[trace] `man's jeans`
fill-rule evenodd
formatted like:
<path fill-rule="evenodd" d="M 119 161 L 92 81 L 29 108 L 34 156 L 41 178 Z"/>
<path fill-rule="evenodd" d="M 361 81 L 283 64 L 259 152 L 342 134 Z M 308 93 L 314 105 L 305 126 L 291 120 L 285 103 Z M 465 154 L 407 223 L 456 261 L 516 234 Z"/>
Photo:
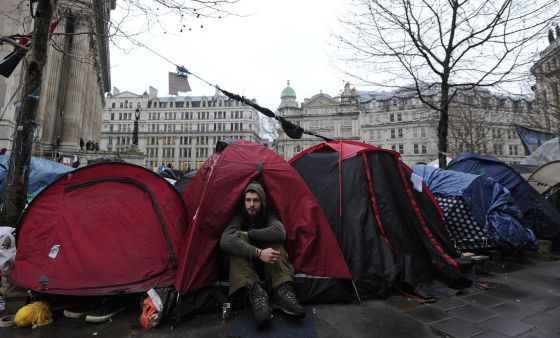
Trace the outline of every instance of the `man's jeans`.
<path fill-rule="evenodd" d="M 273 289 L 286 282 L 293 282 L 294 269 L 289 260 L 287 252 L 282 244 L 278 243 L 274 244 L 268 244 L 256 245 L 262 249 L 271 248 L 280 252 L 280 259 L 274 264 L 261 262 L 257 256 L 250 259 L 241 256 L 233 255 L 229 255 L 229 279 L 230 283 L 229 296 L 246 285 L 259 281 L 260 279 L 254 265 L 253 261 L 259 261 L 263 266 L 264 276 L 268 285 Z M 242 233 L 241 239 L 250 244 L 248 236 Z"/>

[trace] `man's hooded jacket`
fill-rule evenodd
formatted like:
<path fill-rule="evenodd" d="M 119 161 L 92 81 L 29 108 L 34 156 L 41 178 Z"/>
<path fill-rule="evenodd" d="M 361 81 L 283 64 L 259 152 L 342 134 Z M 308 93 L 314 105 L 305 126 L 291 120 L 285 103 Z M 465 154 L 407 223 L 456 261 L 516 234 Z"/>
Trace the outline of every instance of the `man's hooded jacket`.
<path fill-rule="evenodd" d="M 284 226 L 273 211 L 268 209 L 266 195 L 261 184 L 256 181 L 251 181 L 244 190 L 240 207 L 240 211 L 233 218 L 221 236 L 220 247 L 225 251 L 231 254 L 251 258 L 254 256 L 256 247 L 244 241 L 240 237 L 242 231 L 246 231 L 251 243 L 281 243 L 285 241 L 286 237 L 286 232 Z M 244 201 L 245 195 L 249 190 L 258 194 L 261 200 L 261 209 L 257 215 L 253 216 L 249 215 L 245 208 Z"/>

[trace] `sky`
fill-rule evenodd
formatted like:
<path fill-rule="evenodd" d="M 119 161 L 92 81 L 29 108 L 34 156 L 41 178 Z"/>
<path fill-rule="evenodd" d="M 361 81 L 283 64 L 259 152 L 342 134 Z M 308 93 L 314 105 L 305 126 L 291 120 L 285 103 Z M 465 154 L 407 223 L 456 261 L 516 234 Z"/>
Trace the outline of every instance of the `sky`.
<path fill-rule="evenodd" d="M 183 26 L 170 16 L 167 33 L 156 28 L 135 38 L 173 63 L 185 66 L 189 71 L 209 82 L 231 92 L 243 95 L 274 111 L 280 103 L 280 95 L 288 80 L 295 91 L 299 102 L 321 92 L 334 96 L 339 95 L 347 79 L 333 66 L 334 56 L 329 45 L 334 41 L 330 33 L 336 30 L 338 23 L 337 19 L 343 10 L 343 0 L 242 0 L 231 10 L 241 14 L 250 14 L 245 17 L 230 16 L 220 19 L 192 19 L 184 24 L 183 32 L 178 32 Z M 111 45 L 111 84 L 122 92 L 126 90 L 141 95 L 150 85 L 158 89 L 158 96 L 168 96 L 168 71 L 175 71 L 173 64 L 145 48 L 136 47 L 125 52 Z M 181 95 L 214 95 L 216 89 L 191 76 L 189 80 L 192 91 Z M 141 26 L 146 23 L 139 21 L 132 24 Z"/>

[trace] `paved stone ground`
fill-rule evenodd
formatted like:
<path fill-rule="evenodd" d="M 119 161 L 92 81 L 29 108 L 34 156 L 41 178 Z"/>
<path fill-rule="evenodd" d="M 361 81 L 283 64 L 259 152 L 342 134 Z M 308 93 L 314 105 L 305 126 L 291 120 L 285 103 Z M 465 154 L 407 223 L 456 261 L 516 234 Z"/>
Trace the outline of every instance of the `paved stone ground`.
<path fill-rule="evenodd" d="M 488 263 L 490 272 L 481 276 L 481 280 L 488 282 L 490 288 L 473 294 L 451 297 L 432 304 L 423 305 L 398 295 L 393 296 L 386 300 L 371 300 L 361 305 L 353 304 L 323 305 L 313 306 L 316 314 L 315 322 L 317 337 L 475 337 L 479 338 L 488 337 L 560 337 L 560 255 L 545 256 L 528 252 L 524 257 L 508 258 L 498 258 Z M 33 330 L 29 328 L 0 328 L 0 337 L 147 337 L 227 337 L 229 322 L 221 320 L 217 315 L 198 316 L 180 324 L 172 332 L 167 325 L 144 332 L 138 322 L 138 308 L 131 308 L 115 317 L 110 323 L 90 324 L 82 320 L 68 319 L 58 313 L 54 324 Z M 17 309 L 17 301 L 8 298 L 9 310 Z"/>

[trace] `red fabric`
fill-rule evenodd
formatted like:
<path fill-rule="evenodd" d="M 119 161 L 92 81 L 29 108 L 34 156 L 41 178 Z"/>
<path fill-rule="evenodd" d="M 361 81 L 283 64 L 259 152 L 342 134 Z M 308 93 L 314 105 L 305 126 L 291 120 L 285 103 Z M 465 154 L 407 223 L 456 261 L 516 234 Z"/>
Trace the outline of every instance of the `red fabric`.
<path fill-rule="evenodd" d="M 124 163 L 103 163 L 82 168 L 69 173 L 43 190 L 28 207 L 20 224 L 17 255 L 11 277 L 18 285 L 35 290 L 43 290 L 37 279 L 44 275 L 50 280 L 47 292 L 59 294 L 99 294 L 142 291 L 153 287 L 173 284 L 175 270 L 172 266 L 165 236 L 151 199 L 143 189 L 129 183 L 109 182 L 92 185 L 65 192 L 65 188 L 80 183 L 109 177 L 134 179 L 147 186 L 153 193 L 161 210 L 174 253 L 177 258 L 185 228 L 186 215 L 183 201 L 174 188 L 158 175 L 141 167 Z M 55 258 L 50 258 L 49 253 L 54 245 L 61 245 Z"/>
<path fill-rule="evenodd" d="M 354 141 L 346 140 L 341 140 L 337 141 L 331 141 L 319 144 L 304 150 L 289 160 L 289 163 L 292 163 L 305 154 L 312 153 L 317 151 L 323 148 L 328 147 L 340 153 L 341 160 L 343 160 L 361 153 L 368 151 L 379 151 L 388 152 L 394 154 L 400 158 L 400 154 L 397 152 L 391 150 L 379 148 L 368 144 Z"/>
<path fill-rule="evenodd" d="M 220 236 L 239 206 L 244 188 L 261 173 L 264 187 L 268 195 L 268 203 L 274 207 L 285 226 L 287 234 L 287 250 L 297 273 L 301 273 L 317 276 L 349 279 L 351 276 L 341 251 L 326 219 L 313 195 L 299 175 L 290 165 L 274 152 L 262 145 L 246 141 L 230 144 L 220 153 L 213 154 L 194 177 L 183 196 L 188 214 L 188 230 L 182 250 L 175 285 L 180 294 L 193 292 L 216 281 L 217 273 Z"/>

